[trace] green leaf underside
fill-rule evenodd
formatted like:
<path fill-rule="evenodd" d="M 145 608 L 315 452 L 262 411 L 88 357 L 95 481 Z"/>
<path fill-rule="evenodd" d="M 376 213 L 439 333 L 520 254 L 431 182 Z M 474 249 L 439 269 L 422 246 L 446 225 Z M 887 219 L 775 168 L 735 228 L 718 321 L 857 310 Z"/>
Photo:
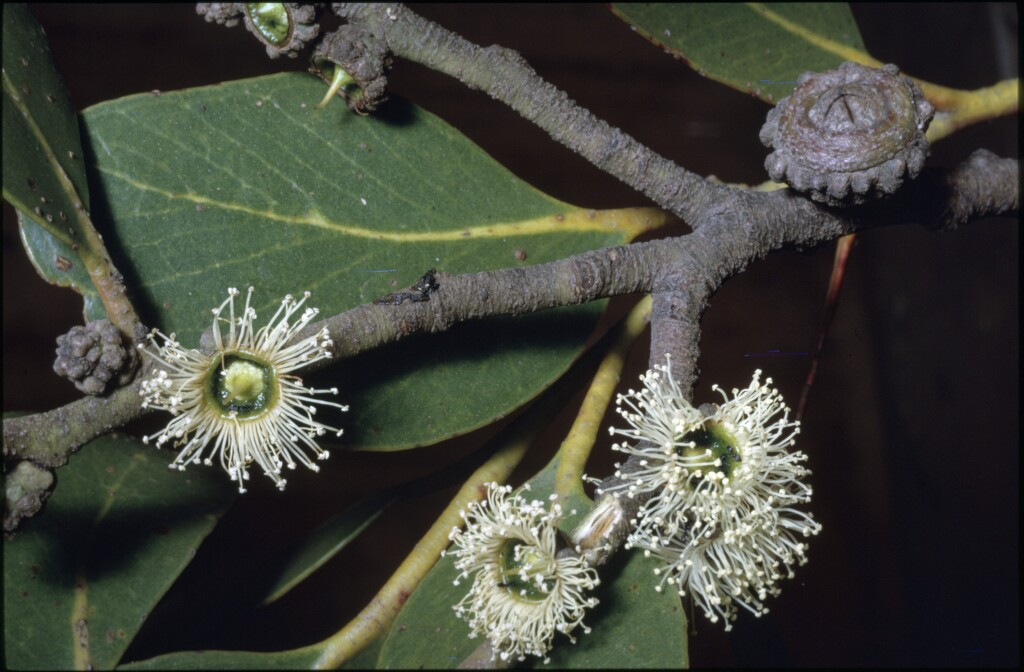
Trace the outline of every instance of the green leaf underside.
<path fill-rule="evenodd" d="M 211 323 L 210 309 L 223 301 L 228 287 L 256 287 L 257 328 L 275 309 L 285 293 L 313 292 L 310 304 L 331 315 L 412 285 L 428 268 L 463 273 L 546 262 L 586 250 L 623 243 L 641 230 L 665 221 L 663 213 L 650 209 L 593 212 L 558 202 L 519 180 L 439 118 L 396 98 L 378 116 L 362 117 L 337 106 L 315 109 L 325 85 L 310 75 L 290 73 L 174 93 L 138 95 L 94 106 L 82 114 L 95 168 L 94 201 L 127 260 L 121 262 L 134 296 L 142 301 L 143 318 L 192 348 Z M 369 449 L 398 449 L 429 444 L 489 423 L 536 395 L 566 369 L 592 330 L 603 303 L 549 311 L 525 318 L 460 325 L 445 335 L 416 338 L 352 359 L 313 378 L 317 385 L 337 385 L 352 411 L 323 421 L 345 426 L 344 444 Z"/>
<path fill-rule="evenodd" d="M 772 103 L 791 93 L 800 74 L 807 71 L 822 71 L 833 69 L 848 58 L 850 49 L 866 54 L 865 46 L 847 3 L 748 3 L 744 4 L 674 3 L 670 4 L 615 4 L 612 10 L 646 38 L 686 62 L 700 74 Z"/>
<path fill-rule="evenodd" d="M 31 262 L 41 277 L 54 285 L 72 289 L 82 295 L 84 300 L 84 317 L 89 321 L 106 318 L 106 313 L 97 291 L 85 267 L 69 244 L 52 235 L 25 215 L 24 211 L 18 210 L 17 214 L 21 239 Z"/>
<path fill-rule="evenodd" d="M 612 668 L 625 669 L 658 668 L 671 669 L 689 666 L 685 617 L 679 597 L 672 591 L 655 592 L 654 561 L 637 552 L 622 551 L 600 570 L 601 584 L 594 593 L 601 603 L 589 612 L 582 622 L 592 628 L 590 635 L 575 629 L 576 645 L 563 635 L 556 635 L 548 666 L 540 666 L 540 659 L 529 658 L 521 664 L 553 669 L 581 669 Z M 456 617 L 452 607 L 468 592 L 472 578 L 461 580 L 459 587 L 452 584 L 458 574 L 452 554 L 446 554 L 432 569 L 409 598 L 390 629 L 377 662 L 377 669 L 452 669 L 473 653 L 484 641 L 479 637 L 470 640 L 468 625 Z M 553 489 L 558 457 L 529 481 L 531 488 L 526 497 L 545 501 Z M 585 514 L 591 503 L 580 491 L 569 495 L 560 527 L 567 533 Z"/>
<path fill-rule="evenodd" d="M 153 608 L 194 555 L 197 548 L 234 497 L 234 488 L 213 470 L 195 470 L 187 476 L 168 470 L 165 456 L 135 440 L 114 434 L 95 440 L 74 455 L 58 475 L 60 486 L 47 502 L 44 516 L 27 521 L 14 539 L 4 543 L 4 584 L 5 668 L 14 669 L 113 669 Z"/>
<path fill-rule="evenodd" d="M 19 224 L 26 251 L 40 276 L 52 284 L 73 288 L 85 298 L 85 315 L 90 319 L 100 319 L 106 315 L 92 282 L 71 245 L 74 237 L 70 230 L 74 223 L 74 203 L 79 198 L 87 209 L 89 204 L 86 174 L 77 119 L 67 91 L 54 62 L 45 35 L 26 6 L 5 3 L 3 13 L 3 196 L 19 210 Z M 57 176 L 60 169 L 71 179 L 74 191 L 68 191 Z"/>

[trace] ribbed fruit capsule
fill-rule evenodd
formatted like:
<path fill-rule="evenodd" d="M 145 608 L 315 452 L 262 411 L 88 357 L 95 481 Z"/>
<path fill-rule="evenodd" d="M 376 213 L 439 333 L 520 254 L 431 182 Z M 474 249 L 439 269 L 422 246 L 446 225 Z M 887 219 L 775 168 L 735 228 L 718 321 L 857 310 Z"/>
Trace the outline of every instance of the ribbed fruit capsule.
<path fill-rule="evenodd" d="M 769 113 L 759 136 L 764 145 L 775 150 L 764 161 L 771 180 L 788 183 L 794 190 L 805 193 L 814 200 L 832 206 L 855 205 L 894 193 L 906 179 L 914 179 L 920 172 L 930 151 L 925 132 L 935 110 L 913 81 L 899 74 L 897 66 L 891 64 L 875 69 L 847 61 L 837 69 L 822 73 L 803 73 L 794 92 L 780 101 Z"/>

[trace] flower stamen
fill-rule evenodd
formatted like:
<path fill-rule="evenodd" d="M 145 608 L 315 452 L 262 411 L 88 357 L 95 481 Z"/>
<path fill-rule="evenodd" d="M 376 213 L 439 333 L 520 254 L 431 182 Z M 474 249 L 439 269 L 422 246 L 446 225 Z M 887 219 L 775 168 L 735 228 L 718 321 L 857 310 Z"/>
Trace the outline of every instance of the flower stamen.
<path fill-rule="evenodd" d="M 801 452 L 788 452 L 799 431 L 799 422 L 789 420 L 789 410 L 769 378 L 760 384 L 761 371 L 756 371 L 750 385 L 743 390 L 733 389 L 731 398 L 715 385 L 724 402 L 695 409 L 682 394 L 671 373 L 671 359 L 640 377 L 646 388 L 619 396 L 618 411 L 631 427 L 610 430 L 631 440 L 611 447 L 632 457 L 631 461 L 616 472 L 623 482 L 604 489 L 614 496 L 646 496 L 625 546 L 643 549 L 646 555 L 661 558 L 668 566 L 655 571 L 660 580 L 656 590 L 672 585 L 680 595 L 691 594 L 713 623 L 721 618 L 729 630 L 740 606 L 758 616 L 768 611 L 763 600 L 778 593 L 777 580 L 793 576 L 793 566 L 806 563 L 806 546 L 793 535 L 814 536 L 822 529 L 812 516 L 793 507 L 810 501 L 812 490 L 803 480 L 811 472 L 801 465 L 808 458 Z"/>
<path fill-rule="evenodd" d="M 512 487 L 490 483 L 487 498 L 460 513 L 466 522 L 466 530 L 453 529 L 449 537 L 454 541 L 455 568 L 461 571 L 455 585 L 473 575 L 473 582 L 469 592 L 454 608 L 457 615 L 467 621 L 471 630 L 470 638 L 485 634 L 491 641 L 494 654 L 505 662 L 513 658 L 522 661 L 528 654 L 546 658 L 556 632 L 564 633 L 575 643 L 572 632 L 578 625 L 586 633 L 591 630 L 581 623 L 586 609 L 597 605 L 597 599 L 584 594 L 600 584 L 596 571 L 582 558 L 559 544 L 558 520 L 562 517 L 561 505 L 552 502 L 550 509 L 540 500 L 527 501 L 522 493 L 528 486 L 512 494 Z"/>
<path fill-rule="evenodd" d="M 239 482 L 239 492 L 246 492 L 243 482 L 249 479 L 248 467 L 254 462 L 283 490 L 286 482 L 280 475 L 283 465 L 293 470 L 299 462 L 316 472 L 320 469 L 307 455 L 307 450 L 321 460 L 330 456 L 311 439 L 330 431 L 341 437 L 342 430 L 312 419 L 319 405 L 347 411 L 348 407 L 316 396 L 337 393 L 337 388 L 319 389 L 304 386 L 301 379 L 291 372 L 309 363 L 330 357 L 331 342 L 325 329 L 292 345 L 286 344 L 314 318 L 318 311 L 307 308 L 295 323 L 288 322 L 310 296 L 307 291 L 299 302 L 289 295 L 284 298 L 271 320 L 256 332 L 253 327 L 258 313 L 250 306 L 254 288 L 249 287 L 241 314 L 236 317 L 235 300 L 239 293 L 236 288 L 228 288 L 228 298 L 212 311 L 215 352 L 210 355 L 181 347 L 173 333 L 169 336 L 154 330 L 139 349 L 157 362 L 159 369 L 142 384 L 143 407 L 167 410 L 175 416 L 161 432 L 144 438 L 145 443 L 155 437 L 157 447 L 171 440 L 182 449 L 170 466 L 182 471 L 188 463 L 212 465 L 215 453 L 231 480 Z M 226 340 L 222 331 L 223 323 L 228 325 Z"/>

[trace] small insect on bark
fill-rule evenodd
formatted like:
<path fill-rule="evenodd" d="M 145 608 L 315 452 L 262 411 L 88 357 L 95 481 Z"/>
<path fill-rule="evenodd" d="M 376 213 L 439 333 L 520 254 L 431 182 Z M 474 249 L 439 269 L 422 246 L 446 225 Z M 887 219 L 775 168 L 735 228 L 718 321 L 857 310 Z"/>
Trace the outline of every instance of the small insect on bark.
<path fill-rule="evenodd" d="M 432 293 L 439 288 L 439 284 L 436 278 L 436 269 L 430 269 L 410 288 L 414 291 L 398 292 L 392 293 L 374 300 L 373 304 L 382 305 L 399 305 L 407 300 L 414 302 L 422 302 L 429 301 Z"/>

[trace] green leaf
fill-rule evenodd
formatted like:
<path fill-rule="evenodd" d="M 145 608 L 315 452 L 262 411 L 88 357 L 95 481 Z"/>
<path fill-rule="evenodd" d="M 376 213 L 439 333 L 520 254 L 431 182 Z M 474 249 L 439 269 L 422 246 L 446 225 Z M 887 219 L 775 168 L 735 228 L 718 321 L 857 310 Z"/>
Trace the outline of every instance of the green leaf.
<path fill-rule="evenodd" d="M 318 569 L 363 532 L 385 509 L 400 498 L 396 490 L 390 489 L 384 492 L 367 496 L 342 513 L 331 517 L 309 535 L 287 560 L 277 579 L 268 592 L 268 596 L 263 600 L 263 604 L 268 604 L 277 600 Z"/>
<path fill-rule="evenodd" d="M 197 670 L 201 669 L 214 670 L 264 670 L 281 669 L 285 670 L 310 669 L 321 654 L 321 646 L 316 645 L 288 651 L 270 653 L 241 651 L 199 651 L 177 652 L 119 666 L 118 670 Z"/>
<path fill-rule="evenodd" d="M 601 603 L 584 618 L 584 623 L 592 628 L 590 635 L 575 630 L 576 645 L 560 634 L 550 655 L 552 669 L 637 668 L 675 668 L 688 666 L 685 616 L 678 596 L 672 592 L 655 592 L 654 562 L 641 554 L 623 551 L 600 570 L 601 584 L 595 593 Z M 412 594 L 396 619 L 383 645 L 378 663 L 378 669 L 411 668 L 454 668 L 473 653 L 482 642 L 480 638 L 470 639 L 468 626 L 454 615 L 453 607 L 469 590 L 466 581 L 452 585 L 458 574 L 450 554 L 440 560 Z M 558 457 L 531 480 L 529 497 L 543 500 L 552 492 Z M 566 532 L 584 516 L 591 503 L 582 493 L 570 494 L 564 508 L 567 513 L 560 526 Z"/>
<path fill-rule="evenodd" d="M 276 580 L 267 592 L 267 596 L 263 601 L 264 605 L 274 602 L 316 571 L 354 540 L 390 506 L 400 501 L 421 496 L 450 486 L 463 480 L 484 461 L 491 451 L 483 450 L 469 454 L 442 472 L 432 473 L 409 482 L 402 483 L 365 497 L 344 511 L 327 519 L 290 551 Z"/>
<path fill-rule="evenodd" d="M 593 369 L 591 362 L 599 357 L 605 349 L 602 341 L 574 364 L 570 372 L 561 378 L 521 415 L 485 447 L 469 454 L 443 471 L 429 474 L 411 481 L 399 484 L 364 498 L 345 511 L 330 518 L 318 527 L 292 551 L 263 603 L 268 604 L 278 599 L 322 566 L 354 539 L 387 508 L 398 501 L 419 497 L 462 482 L 506 442 L 524 441 L 528 445 L 563 406 L 565 397 L 578 387 Z M 590 503 L 583 501 L 580 506 L 585 509 Z"/>
<path fill-rule="evenodd" d="M 12 540 L 4 542 L 4 619 L 5 665 L 10 669 L 111 669 L 116 665 L 149 613 L 194 555 L 198 546 L 233 499 L 235 490 L 214 470 L 196 470 L 185 473 L 168 470 L 165 454 L 128 437 L 112 435 L 92 441 L 81 449 L 58 474 L 59 484 L 40 515 L 24 523 L 22 531 Z"/>
<path fill-rule="evenodd" d="M 377 663 L 384 640 L 384 636 L 379 636 L 372 642 L 363 648 L 350 659 L 341 665 L 339 669 L 356 670 L 361 670 L 376 669 Z"/>
<path fill-rule="evenodd" d="M 658 579 L 653 573 L 659 562 L 645 557 L 640 552 L 624 551 L 601 569 L 602 586 L 597 595 L 601 601 L 587 622 L 593 629 L 590 634 L 578 636 L 576 645 L 564 644 L 551 652 L 550 668 L 587 669 L 676 669 L 689 667 L 686 619 L 679 596 L 669 591 L 655 592 L 654 587 Z"/>
<path fill-rule="evenodd" d="M 823 71 L 833 69 L 844 61 L 867 57 L 864 44 L 847 3 L 757 3 L 735 4 L 680 3 L 676 4 L 616 4 L 612 10 L 650 41 L 685 61 L 700 74 L 772 103 L 789 94 L 795 86 L 798 76 L 806 71 Z"/>
<path fill-rule="evenodd" d="M 284 294 L 312 290 L 311 304 L 332 315 L 411 285 L 429 268 L 464 273 L 550 261 L 586 250 L 620 243 L 669 217 L 653 208 L 602 212 L 582 210 L 550 198 L 515 177 L 442 120 L 397 98 L 372 118 L 352 114 L 338 105 L 316 109 L 324 84 L 303 73 L 288 73 L 174 93 L 137 95 L 92 107 L 82 115 L 97 177 L 93 197 L 126 258 L 118 261 L 147 321 L 194 347 L 229 287 L 255 286 L 254 307 L 262 315 L 274 311 Z M 512 411 L 554 381 L 578 354 L 604 305 L 596 302 L 513 320 L 490 320 L 460 326 L 445 335 L 420 337 L 355 358 L 324 373 L 318 384 L 338 385 L 353 410 L 344 419 L 346 441 L 366 449 L 397 449 L 428 444 L 482 426 Z"/>
<path fill-rule="evenodd" d="M 85 301 L 84 314 L 87 321 L 106 318 L 106 313 L 95 287 L 83 263 L 81 263 L 75 250 L 67 243 L 62 241 L 34 222 L 19 209 L 17 214 L 21 239 L 31 262 L 41 277 L 54 285 L 70 288 L 82 295 Z"/>
<path fill-rule="evenodd" d="M 457 588 L 452 584 L 459 575 L 449 555 L 439 560 L 408 599 L 391 628 L 384 642 L 377 665 L 377 669 L 406 669 L 422 667 L 426 669 L 454 669 L 483 642 L 479 639 L 469 639 L 469 630 L 465 623 L 455 617 L 452 607 L 461 599 L 467 587 L 464 582 Z"/>
<path fill-rule="evenodd" d="M 97 293 L 75 250 L 75 203 L 89 208 L 89 194 L 77 119 L 67 91 L 54 62 L 45 34 L 26 6 L 4 3 L 3 15 L 3 197 L 18 209 L 21 235 L 30 259 L 41 276 L 52 284 L 73 288 L 84 296 L 87 319 L 101 319 L 106 315 Z"/>
<path fill-rule="evenodd" d="M 119 666 L 118 670 L 194 670 L 201 669 L 232 670 L 280 670 L 313 669 L 324 650 L 324 643 L 319 643 L 298 649 L 270 653 L 245 651 L 195 651 L 177 652 Z M 344 665 L 341 669 L 374 669 L 382 642 L 379 638 L 363 649 Z"/>

